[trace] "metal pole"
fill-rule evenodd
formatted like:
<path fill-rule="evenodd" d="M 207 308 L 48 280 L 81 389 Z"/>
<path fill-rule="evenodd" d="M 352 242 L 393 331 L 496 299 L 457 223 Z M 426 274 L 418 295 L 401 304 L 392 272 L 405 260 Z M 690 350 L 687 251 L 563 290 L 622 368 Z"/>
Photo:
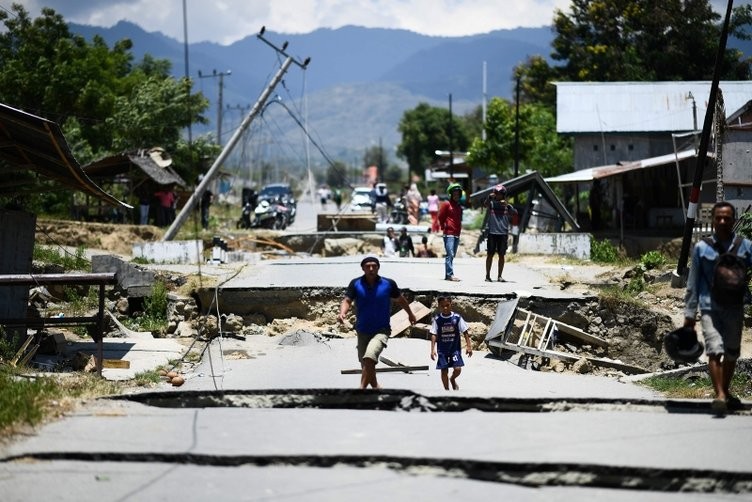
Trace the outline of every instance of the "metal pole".
<path fill-rule="evenodd" d="M 173 222 L 162 237 L 162 241 L 167 241 L 172 240 L 188 216 L 190 211 L 194 209 L 213 177 L 229 155 L 234 147 L 253 120 L 262 108 L 275 87 L 281 80 L 288 68 L 293 62 L 293 58 L 288 56 L 270 83 L 264 90 L 253 107 L 217 158 Z"/>
<path fill-rule="evenodd" d="M 520 91 L 520 78 L 521 77 L 517 76 L 516 83 L 516 103 L 515 126 L 515 133 L 514 156 L 514 176 L 516 179 L 519 175 L 519 138 L 520 134 L 519 127 L 519 113 Z"/>
<path fill-rule="evenodd" d="M 452 104 L 452 95 L 450 92 L 449 97 L 449 147 L 449 171 L 450 179 L 453 183 L 454 180 L 453 153 L 453 127 Z"/>
<path fill-rule="evenodd" d="M 727 8 L 716 57 L 714 72 L 699 148 L 697 154 L 695 174 L 689 200 L 681 250 L 676 269 L 672 278 L 672 286 L 679 287 L 686 285 L 687 271 L 687 264 L 695 221 L 697 215 L 704 165 L 706 161 L 709 141 L 716 104 L 716 99 L 719 83 L 722 63 L 726 48 L 733 0 L 728 0 Z"/>

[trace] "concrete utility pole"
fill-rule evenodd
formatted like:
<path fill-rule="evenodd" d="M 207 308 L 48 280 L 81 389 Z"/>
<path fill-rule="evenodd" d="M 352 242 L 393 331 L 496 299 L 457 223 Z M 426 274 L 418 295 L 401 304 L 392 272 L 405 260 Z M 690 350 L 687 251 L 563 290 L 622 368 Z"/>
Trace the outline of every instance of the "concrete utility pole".
<path fill-rule="evenodd" d="M 231 76 L 231 70 L 227 70 L 226 72 L 217 72 L 215 68 L 211 74 L 207 75 L 203 75 L 199 69 L 198 74 L 199 78 L 219 78 L 218 104 L 217 109 L 217 144 L 222 145 L 222 141 L 221 137 L 222 133 L 222 124 L 223 112 L 222 108 L 223 104 L 223 81 L 225 76 Z"/>
<path fill-rule="evenodd" d="M 297 61 L 286 53 L 287 41 L 280 50 L 262 37 L 266 28 L 263 26 L 257 37 L 286 57 L 280 68 L 274 76 L 269 84 L 263 91 L 247 116 L 238 128 L 199 184 L 174 221 L 162 237 L 162 241 L 168 241 L 172 240 L 190 213 L 195 207 L 209 184 L 253 120 L 261 111 L 276 85 L 280 82 L 290 65 L 294 63 L 304 70 L 310 61 L 310 57 L 301 63 Z"/>
<path fill-rule="evenodd" d="M 707 157 L 707 153 L 716 105 L 721 69 L 725 53 L 733 4 L 733 0 L 728 0 L 727 9 L 716 56 L 714 72 L 705 117 L 704 124 L 697 155 L 694 178 L 688 205 L 682 244 L 676 270 L 673 275 L 671 283 L 673 287 L 685 287 L 688 273 L 687 266 L 695 221 L 697 215 L 704 168 Z"/>

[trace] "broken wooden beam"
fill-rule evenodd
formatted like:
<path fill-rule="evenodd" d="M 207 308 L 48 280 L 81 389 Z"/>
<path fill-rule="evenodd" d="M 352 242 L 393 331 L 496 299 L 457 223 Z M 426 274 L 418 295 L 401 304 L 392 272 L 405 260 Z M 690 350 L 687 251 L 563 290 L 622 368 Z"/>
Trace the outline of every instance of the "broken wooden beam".
<path fill-rule="evenodd" d="M 540 350 L 533 347 L 516 345 L 517 344 L 506 343 L 500 340 L 491 340 L 486 342 L 488 346 L 504 350 L 509 350 L 520 353 L 537 356 L 556 359 L 571 363 L 575 362 L 582 358 L 584 358 L 594 364 L 603 367 L 608 367 L 631 374 L 647 373 L 649 371 L 637 366 L 626 364 L 615 360 L 576 355 L 552 350 Z"/>
<path fill-rule="evenodd" d="M 409 366 L 387 367 L 378 367 L 375 369 L 377 373 L 382 372 L 402 372 L 421 371 L 425 371 L 429 369 L 429 365 L 423 365 L 419 366 Z M 341 370 L 341 374 L 360 374 L 363 370 L 359 368 L 357 369 L 347 369 Z"/>
<path fill-rule="evenodd" d="M 410 324 L 407 312 L 403 309 L 401 309 L 390 317 L 391 333 L 391 337 L 397 336 L 410 327 Z M 420 302 L 414 301 L 410 304 L 410 308 L 418 321 L 431 313 L 431 310 Z"/>

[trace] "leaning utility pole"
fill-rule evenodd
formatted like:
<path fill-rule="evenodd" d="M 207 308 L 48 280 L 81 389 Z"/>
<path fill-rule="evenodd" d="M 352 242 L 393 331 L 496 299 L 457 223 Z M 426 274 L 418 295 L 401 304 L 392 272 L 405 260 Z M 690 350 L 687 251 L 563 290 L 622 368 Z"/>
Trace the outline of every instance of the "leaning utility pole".
<path fill-rule="evenodd" d="M 311 59 L 307 58 L 302 63 L 297 61 L 286 53 L 287 41 L 282 48 L 278 48 L 262 37 L 266 29 L 263 26 L 257 37 L 286 57 L 280 68 L 258 99 L 247 116 L 233 135 L 208 171 L 174 221 L 162 237 L 162 241 L 172 240 L 190 213 L 196 206 L 213 177 L 230 154 L 242 135 L 247 129 L 255 117 L 259 114 L 272 91 L 281 80 L 290 65 L 294 63 L 305 70 Z"/>
<path fill-rule="evenodd" d="M 673 287 L 685 287 L 688 273 L 687 265 L 694 227 L 696 217 L 697 217 L 704 167 L 706 160 L 713 119 L 715 112 L 721 69 L 723 63 L 726 47 L 731 14 L 732 12 L 733 0 L 728 0 L 727 9 L 717 52 L 713 77 L 705 116 L 703 129 L 698 150 L 692 189 L 690 193 L 682 244 L 676 270 L 673 275 L 671 283 Z"/>

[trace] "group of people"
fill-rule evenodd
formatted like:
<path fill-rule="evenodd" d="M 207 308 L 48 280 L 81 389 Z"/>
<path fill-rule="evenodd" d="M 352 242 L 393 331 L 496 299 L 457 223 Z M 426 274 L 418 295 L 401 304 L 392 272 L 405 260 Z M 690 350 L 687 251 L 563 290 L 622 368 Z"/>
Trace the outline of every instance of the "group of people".
<path fill-rule="evenodd" d="M 488 217 L 487 240 L 486 275 L 485 280 L 491 282 L 491 271 L 494 255 L 498 256 L 497 281 L 506 282 L 502 275 L 504 267 L 512 218 L 517 212 L 514 206 L 507 202 L 507 189 L 502 183 L 494 187 L 485 205 Z M 463 208 L 460 201 L 463 194 L 462 185 L 453 182 L 447 189 L 449 200 L 440 206 L 437 218 L 439 227 L 443 232 L 443 237 L 445 249 L 445 280 L 452 281 L 461 280 L 455 275 L 453 261 L 458 249 L 462 227 L 462 216 Z"/>
<path fill-rule="evenodd" d="M 502 275 L 509 243 L 509 236 L 512 219 L 518 213 L 513 205 L 507 202 L 507 189 L 500 184 L 494 187 L 485 205 L 488 214 L 486 235 L 487 243 L 486 271 L 485 280 L 492 283 L 491 272 L 494 256 L 498 256 L 497 282 L 506 282 Z M 453 183 L 448 186 L 447 191 L 449 199 L 443 203 L 439 203 L 434 189 L 429 197 L 429 208 L 435 203 L 437 210 L 435 216 L 436 228 L 443 232 L 443 241 L 445 253 L 445 280 L 456 282 L 461 280 L 454 273 L 454 258 L 458 251 L 462 226 L 463 207 L 461 201 L 463 190 L 461 184 Z M 422 237 L 422 244 L 418 251 L 415 250 L 412 238 L 408 233 L 406 227 L 402 227 L 397 237 L 393 227 L 388 227 L 381 246 L 383 256 L 417 257 L 433 257 L 437 255 L 428 247 L 426 235 Z"/>
<path fill-rule="evenodd" d="M 339 323 L 344 323 L 352 304 L 356 305 L 356 316 L 355 329 L 357 336 L 357 351 L 361 369 L 360 389 L 380 388 L 377 379 L 376 365 L 382 352 L 387 346 L 391 331 L 390 325 L 392 301 L 407 312 L 409 323 L 413 326 L 417 321 L 409 303 L 394 280 L 380 275 L 380 260 L 374 256 L 367 256 L 361 262 L 362 276 L 352 279 L 346 288 L 345 295 L 341 303 L 338 317 Z M 448 391 L 450 384 L 453 390 L 459 390 L 457 380 L 464 366 L 461 337 L 465 338 L 465 352 L 468 357 L 472 356 L 472 345 L 467 324 L 460 314 L 452 311 L 452 302 L 450 296 L 439 296 L 438 301 L 439 313 L 433 318 L 430 330 L 431 336 L 430 357 L 437 362 L 436 368 L 440 370 L 442 384 Z M 449 372 L 450 367 L 452 372 L 450 377 Z"/>
<path fill-rule="evenodd" d="M 406 227 L 401 228 L 399 236 L 395 236 L 395 231 L 393 227 L 388 227 L 382 241 L 381 251 L 384 256 L 417 257 L 425 258 L 436 257 L 436 253 L 428 246 L 428 238 L 424 235 L 421 240 L 421 245 L 416 251 L 412 238 L 408 233 Z"/>
<path fill-rule="evenodd" d="M 750 303 L 749 281 L 752 268 L 752 241 L 735 234 L 736 211 L 733 205 L 726 201 L 716 203 L 712 208 L 713 232 L 712 237 L 698 241 L 693 250 L 685 294 L 684 327 L 694 333 L 696 323 L 700 322 L 714 396 L 711 407 L 718 416 L 744 408 L 741 400 L 731 392 L 731 383 L 739 356 L 744 318 L 744 305 Z M 415 324 L 416 318 L 394 280 L 379 275 L 380 263 L 377 257 L 367 257 L 360 263 L 364 274 L 350 282 L 340 307 L 338 320 L 343 323 L 352 304 L 358 305 L 355 328 L 358 336 L 358 356 L 362 368 L 360 388 L 379 388 L 375 367 L 381 352 L 387 347 L 390 331 L 391 301 L 395 302 L 407 312 L 410 323 Z M 432 318 L 430 356 L 440 371 L 442 384 L 445 389 L 460 389 L 457 380 L 464 366 L 461 337 L 465 337 L 465 355 L 472 356 L 472 346 L 467 324 L 460 314 L 453 311 L 450 296 L 442 295 L 438 298 L 438 312 Z M 501 281 L 509 229 L 509 217 L 516 211 L 506 200 L 506 190 L 503 185 L 496 185 L 487 204 L 489 215 L 488 258 L 486 262 L 486 280 L 490 282 L 493 254 L 500 255 L 497 280 Z M 438 219 L 443 232 L 446 251 L 446 280 L 456 280 L 451 263 L 460 237 L 462 209 L 459 202 L 462 191 L 459 185 L 449 185 L 450 200 L 440 207 Z M 739 269 L 735 284 L 732 278 L 723 278 L 728 272 L 718 268 L 729 263 Z M 726 282 L 735 286 L 734 295 L 730 295 Z"/>

